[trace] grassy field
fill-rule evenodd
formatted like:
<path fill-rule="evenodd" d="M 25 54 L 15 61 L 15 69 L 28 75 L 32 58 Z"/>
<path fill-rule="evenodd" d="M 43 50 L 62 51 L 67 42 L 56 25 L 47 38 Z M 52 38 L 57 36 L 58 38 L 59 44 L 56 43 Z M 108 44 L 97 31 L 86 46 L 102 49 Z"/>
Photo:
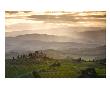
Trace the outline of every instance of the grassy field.
<path fill-rule="evenodd" d="M 71 59 L 51 59 L 53 58 L 49 59 L 50 58 L 46 59 L 41 58 L 40 60 L 36 59 L 28 59 L 22 58 L 24 59 L 6 59 L 5 72 L 6 79 L 7 78 L 105 78 L 106 76 L 106 66 L 107 65 L 99 63 L 102 61 L 86 61 L 82 60 L 79 62 L 77 62 Z"/>

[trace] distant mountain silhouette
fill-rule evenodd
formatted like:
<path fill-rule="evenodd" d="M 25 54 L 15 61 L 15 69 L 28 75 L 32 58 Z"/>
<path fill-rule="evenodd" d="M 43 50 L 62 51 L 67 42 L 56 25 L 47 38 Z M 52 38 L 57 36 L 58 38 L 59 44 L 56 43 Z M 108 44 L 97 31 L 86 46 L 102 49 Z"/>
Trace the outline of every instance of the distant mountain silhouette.
<path fill-rule="evenodd" d="M 87 48 L 98 47 L 99 45 L 91 43 L 78 43 L 77 41 L 75 42 L 71 42 L 71 38 L 70 38 L 63 36 L 48 35 L 46 34 L 24 34 L 26 35 L 22 35 L 14 37 L 6 37 L 6 52 L 12 51 L 15 50 L 40 50 L 51 49 L 58 50 L 62 49 L 75 48 Z"/>
<path fill-rule="evenodd" d="M 37 40 L 44 41 L 47 42 L 45 41 L 50 42 L 66 42 L 70 41 L 71 38 L 64 36 L 48 35 L 49 34 L 23 34 L 25 35 L 21 35 L 14 37 L 6 37 L 6 39 L 13 39 L 26 40 Z"/>

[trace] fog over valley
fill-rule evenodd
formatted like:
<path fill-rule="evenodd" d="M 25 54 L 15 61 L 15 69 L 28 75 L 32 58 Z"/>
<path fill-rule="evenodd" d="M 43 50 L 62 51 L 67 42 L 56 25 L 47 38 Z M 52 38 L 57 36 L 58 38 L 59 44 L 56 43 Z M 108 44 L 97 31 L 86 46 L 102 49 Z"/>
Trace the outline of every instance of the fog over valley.
<path fill-rule="evenodd" d="M 10 54 L 9 53 L 13 54 L 13 52 L 17 53 L 17 54 L 21 53 L 25 53 L 38 50 L 42 50 L 45 52 L 55 54 L 62 54 L 61 57 L 65 57 L 66 58 L 68 56 L 78 55 L 83 57 L 88 56 L 105 57 L 106 36 L 106 15 L 105 11 L 94 11 L 74 12 L 66 12 L 62 11 L 52 12 L 49 11 L 40 13 L 36 12 L 28 11 L 6 11 L 6 55 L 8 58 Z M 95 50 L 98 49 L 97 51 L 93 52 L 93 50 Z"/>

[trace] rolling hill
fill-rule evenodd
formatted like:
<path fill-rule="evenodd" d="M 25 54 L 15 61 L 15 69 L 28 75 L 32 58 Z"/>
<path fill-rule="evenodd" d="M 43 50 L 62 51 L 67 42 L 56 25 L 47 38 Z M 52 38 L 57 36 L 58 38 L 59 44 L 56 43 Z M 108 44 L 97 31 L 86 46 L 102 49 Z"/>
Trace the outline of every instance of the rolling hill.
<path fill-rule="evenodd" d="M 27 35 L 22 35 L 14 37 L 6 37 L 6 52 L 9 52 L 15 50 L 13 51 L 20 50 L 24 50 L 28 51 L 32 50 L 30 51 L 41 50 L 52 49 L 57 50 L 73 48 L 91 48 L 98 47 L 99 45 L 91 43 L 81 43 L 69 41 L 72 39 L 64 36 L 46 35 L 48 34 L 25 34 Z"/>

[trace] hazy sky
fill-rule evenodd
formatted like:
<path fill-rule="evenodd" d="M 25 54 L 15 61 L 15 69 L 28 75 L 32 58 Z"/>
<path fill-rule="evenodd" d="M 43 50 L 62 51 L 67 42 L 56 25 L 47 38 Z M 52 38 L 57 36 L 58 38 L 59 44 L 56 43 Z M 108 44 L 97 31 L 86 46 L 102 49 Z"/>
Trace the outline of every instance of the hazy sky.
<path fill-rule="evenodd" d="M 50 11 L 45 12 L 39 11 L 7 11 L 6 14 L 6 32 L 11 32 L 15 33 L 16 32 L 20 34 L 22 34 L 29 33 L 27 34 L 33 33 L 48 34 L 53 35 L 51 34 L 58 35 L 67 35 L 74 34 L 76 32 L 93 31 L 91 30 L 102 31 L 105 29 L 106 25 L 106 13 L 103 11 L 96 11 L 88 12 L 90 11 L 82 12 L 71 12 L 69 11 L 68 13 L 63 11 L 62 12 Z"/>

